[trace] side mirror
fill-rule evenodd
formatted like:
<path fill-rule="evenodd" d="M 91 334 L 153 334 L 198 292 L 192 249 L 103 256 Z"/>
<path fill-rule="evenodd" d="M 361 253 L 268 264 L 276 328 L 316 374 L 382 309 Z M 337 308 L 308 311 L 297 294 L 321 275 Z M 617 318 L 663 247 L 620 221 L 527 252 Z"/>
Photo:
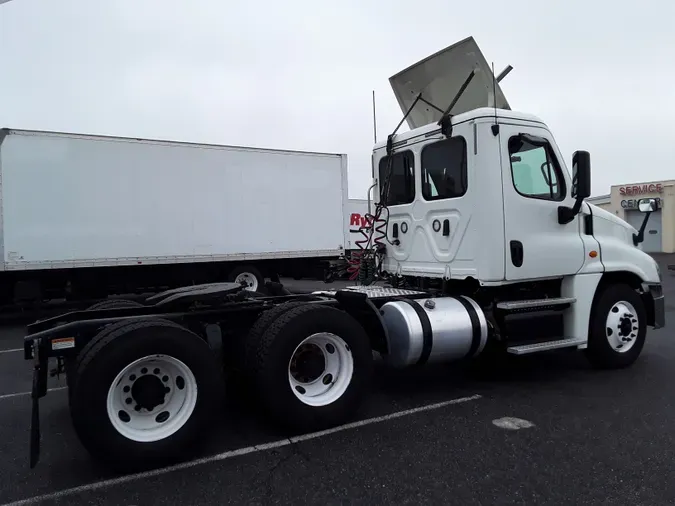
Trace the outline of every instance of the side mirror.
<path fill-rule="evenodd" d="M 644 213 L 653 212 L 659 209 L 659 200 L 652 198 L 647 198 L 638 200 L 638 208 L 639 212 Z"/>
<path fill-rule="evenodd" d="M 575 151 L 572 159 L 573 173 L 572 197 L 578 200 L 585 199 L 591 195 L 591 178 L 590 153 L 586 151 Z"/>
<path fill-rule="evenodd" d="M 646 213 L 642 224 L 637 234 L 633 234 L 633 242 L 635 246 L 643 242 L 644 238 L 644 232 L 651 213 L 659 209 L 660 205 L 660 199 L 649 198 L 645 198 L 638 201 L 638 210 L 642 213 Z"/>

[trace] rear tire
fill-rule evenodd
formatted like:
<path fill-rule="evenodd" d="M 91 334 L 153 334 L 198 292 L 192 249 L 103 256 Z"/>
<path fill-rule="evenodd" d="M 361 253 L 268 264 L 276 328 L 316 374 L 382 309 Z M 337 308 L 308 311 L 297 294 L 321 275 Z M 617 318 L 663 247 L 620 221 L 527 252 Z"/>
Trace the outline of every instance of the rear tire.
<path fill-rule="evenodd" d="M 123 299 L 110 299 L 101 301 L 90 306 L 87 310 L 123 309 L 130 308 L 138 308 L 143 307 L 143 304 L 135 301 Z M 69 398 L 76 381 L 75 375 L 78 366 L 79 358 L 86 353 L 90 341 L 80 353 L 78 357 L 72 358 L 68 357 L 65 361 L 65 367 L 66 383 L 69 388 Z"/>
<path fill-rule="evenodd" d="M 251 361 L 251 369 L 255 376 L 255 385 L 258 398 L 267 414 L 283 426 L 293 431 L 312 431 L 342 424 L 355 414 L 365 396 L 372 376 L 373 362 L 371 347 L 368 337 L 359 323 L 347 313 L 331 307 L 313 304 L 303 304 L 288 309 L 270 323 L 258 343 Z M 307 372 L 299 373 L 303 353 L 318 365 L 310 374 L 311 367 L 305 367 Z"/>
<path fill-rule="evenodd" d="M 606 286 L 595 302 L 591 315 L 588 344 L 586 351 L 587 358 L 594 367 L 602 369 L 611 369 L 627 367 L 634 363 L 640 355 L 646 339 L 647 325 L 646 311 L 642 299 L 638 293 L 628 285 L 622 284 Z"/>
<path fill-rule="evenodd" d="M 231 361 L 228 365 L 228 390 L 232 390 L 240 399 L 245 400 L 255 393 L 255 389 L 253 385 L 255 381 L 255 359 L 258 348 L 269 326 L 281 315 L 292 308 L 306 304 L 292 301 L 275 306 L 260 315 L 244 339 L 237 340 L 231 356 Z"/>
<path fill-rule="evenodd" d="M 94 458 L 105 462 L 120 471 L 130 472 L 173 463 L 193 448 L 211 420 L 213 407 L 217 405 L 221 389 L 219 369 L 212 351 L 202 338 L 177 324 L 163 320 L 147 320 L 132 322 L 120 322 L 107 327 L 97 335 L 80 357 L 70 401 L 70 410 L 75 430 L 82 443 Z"/>

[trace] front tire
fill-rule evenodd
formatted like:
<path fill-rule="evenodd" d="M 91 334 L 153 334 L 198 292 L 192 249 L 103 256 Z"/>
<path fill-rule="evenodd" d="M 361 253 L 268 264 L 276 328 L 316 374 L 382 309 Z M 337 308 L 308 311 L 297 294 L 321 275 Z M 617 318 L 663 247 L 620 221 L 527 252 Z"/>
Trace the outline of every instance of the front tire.
<path fill-rule="evenodd" d="M 214 355 L 203 339 L 177 324 L 162 319 L 113 324 L 101 331 L 78 363 L 76 381 L 71 393 L 70 406 L 74 428 L 80 440 L 93 457 L 109 464 L 116 469 L 129 472 L 170 464 L 182 457 L 185 451 L 190 450 L 204 432 L 212 416 L 212 408 L 217 405 L 220 388 L 220 375 Z"/>
<path fill-rule="evenodd" d="M 313 304 L 306 304 L 283 311 L 268 327 L 256 347 L 256 352 L 251 364 L 257 393 L 267 414 L 283 426 L 293 431 L 312 431 L 342 424 L 355 414 L 367 392 L 373 370 L 372 353 L 368 337 L 359 323 L 347 313 L 331 307 Z"/>
<path fill-rule="evenodd" d="M 627 367 L 634 363 L 640 355 L 646 339 L 647 327 L 646 311 L 642 299 L 638 293 L 627 284 L 607 285 L 597 299 L 591 314 L 588 345 L 586 352 L 587 357 L 594 367 L 604 369 L 610 369 Z"/>

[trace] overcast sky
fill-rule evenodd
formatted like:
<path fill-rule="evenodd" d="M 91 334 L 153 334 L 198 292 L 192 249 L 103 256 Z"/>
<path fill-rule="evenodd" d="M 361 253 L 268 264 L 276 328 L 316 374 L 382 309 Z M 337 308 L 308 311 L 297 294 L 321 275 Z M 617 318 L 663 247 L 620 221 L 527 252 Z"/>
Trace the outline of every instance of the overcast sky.
<path fill-rule="evenodd" d="M 675 68 L 675 2 L 661 1 L 621 2 L 600 1 L 530 2 L 482 1 L 481 5 L 437 0 L 421 2 L 349 0 L 323 2 L 305 0 L 238 2 L 211 0 L 15 0 L 0 5 L 0 126 L 291 149 L 348 153 L 350 162 L 350 197 L 364 197 L 370 180 L 370 156 L 373 143 L 371 93 L 376 92 L 379 140 L 395 127 L 402 115 L 387 80 L 392 74 L 471 34 L 498 71 L 510 63 L 514 69 L 501 86 L 513 109 L 537 114 L 549 124 L 568 163 L 575 149 L 591 151 L 594 195 L 608 193 L 609 185 L 675 178 Z"/>

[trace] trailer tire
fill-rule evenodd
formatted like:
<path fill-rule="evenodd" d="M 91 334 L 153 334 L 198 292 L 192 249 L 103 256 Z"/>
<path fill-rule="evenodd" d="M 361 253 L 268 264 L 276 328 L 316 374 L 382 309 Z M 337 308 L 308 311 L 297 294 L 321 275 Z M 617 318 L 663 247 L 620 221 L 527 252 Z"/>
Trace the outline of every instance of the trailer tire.
<path fill-rule="evenodd" d="M 642 298 L 633 288 L 624 284 L 615 284 L 606 286 L 596 300 L 591 313 L 591 320 L 589 326 L 589 336 L 586 356 L 594 367 L 602 369 L 613 369 L 627 367 L 634 363 L 640 355 L 646 340 L 647 324 L 646 311 Z"/>
<path fill-rule="evenodd" d="M 341 424 L 354 415 L 366 394 L 372 376 L 373 360 L 369 339 L 361 325 L 349 314 L 335 308 L 316 304 L 304 304 L 298 307 L 290 308 L 271 322 L 258 344 L 253 361 L 256 391 L 262 406 L 268 415 L 285 427 L 293 431 L 313 431 Z M 317 363 L 323 363 L 310 374 L 310 367 L 300 374 L 295 367 L 298 352 L 308 350 L 314 348 L 315 357 L 322 356 Z"/>
<path fill-rule="evenodd" d="M 246 289 L 254 292 L 258 291 L 264 287 L 265 278 L 258 268 L 249 264 L 236 266 L 232 271 L 229 272 L 227 279 L 231 282 L 235 283 L 243 281 L 247 283 Z"/>
<path fill-rule="evenodd" d="M 79 359 L 70 401 L 71 416 L 75 430 L 81 442 L 95 459 L 104 461 L 117 470 L 132 472 L 172 463 L 194 448 L 212 418 L 212 408 L 217 405 L 221 394 L 220 369 L 209 346 L 201 337 L 173 322 L 156 319 L 130 322 L 118 322 L 103 329 L 93 340 Z M 135 414 L 136 409 L 125 409 L 125 405 L 145 404 L 145 413 Z"/>

